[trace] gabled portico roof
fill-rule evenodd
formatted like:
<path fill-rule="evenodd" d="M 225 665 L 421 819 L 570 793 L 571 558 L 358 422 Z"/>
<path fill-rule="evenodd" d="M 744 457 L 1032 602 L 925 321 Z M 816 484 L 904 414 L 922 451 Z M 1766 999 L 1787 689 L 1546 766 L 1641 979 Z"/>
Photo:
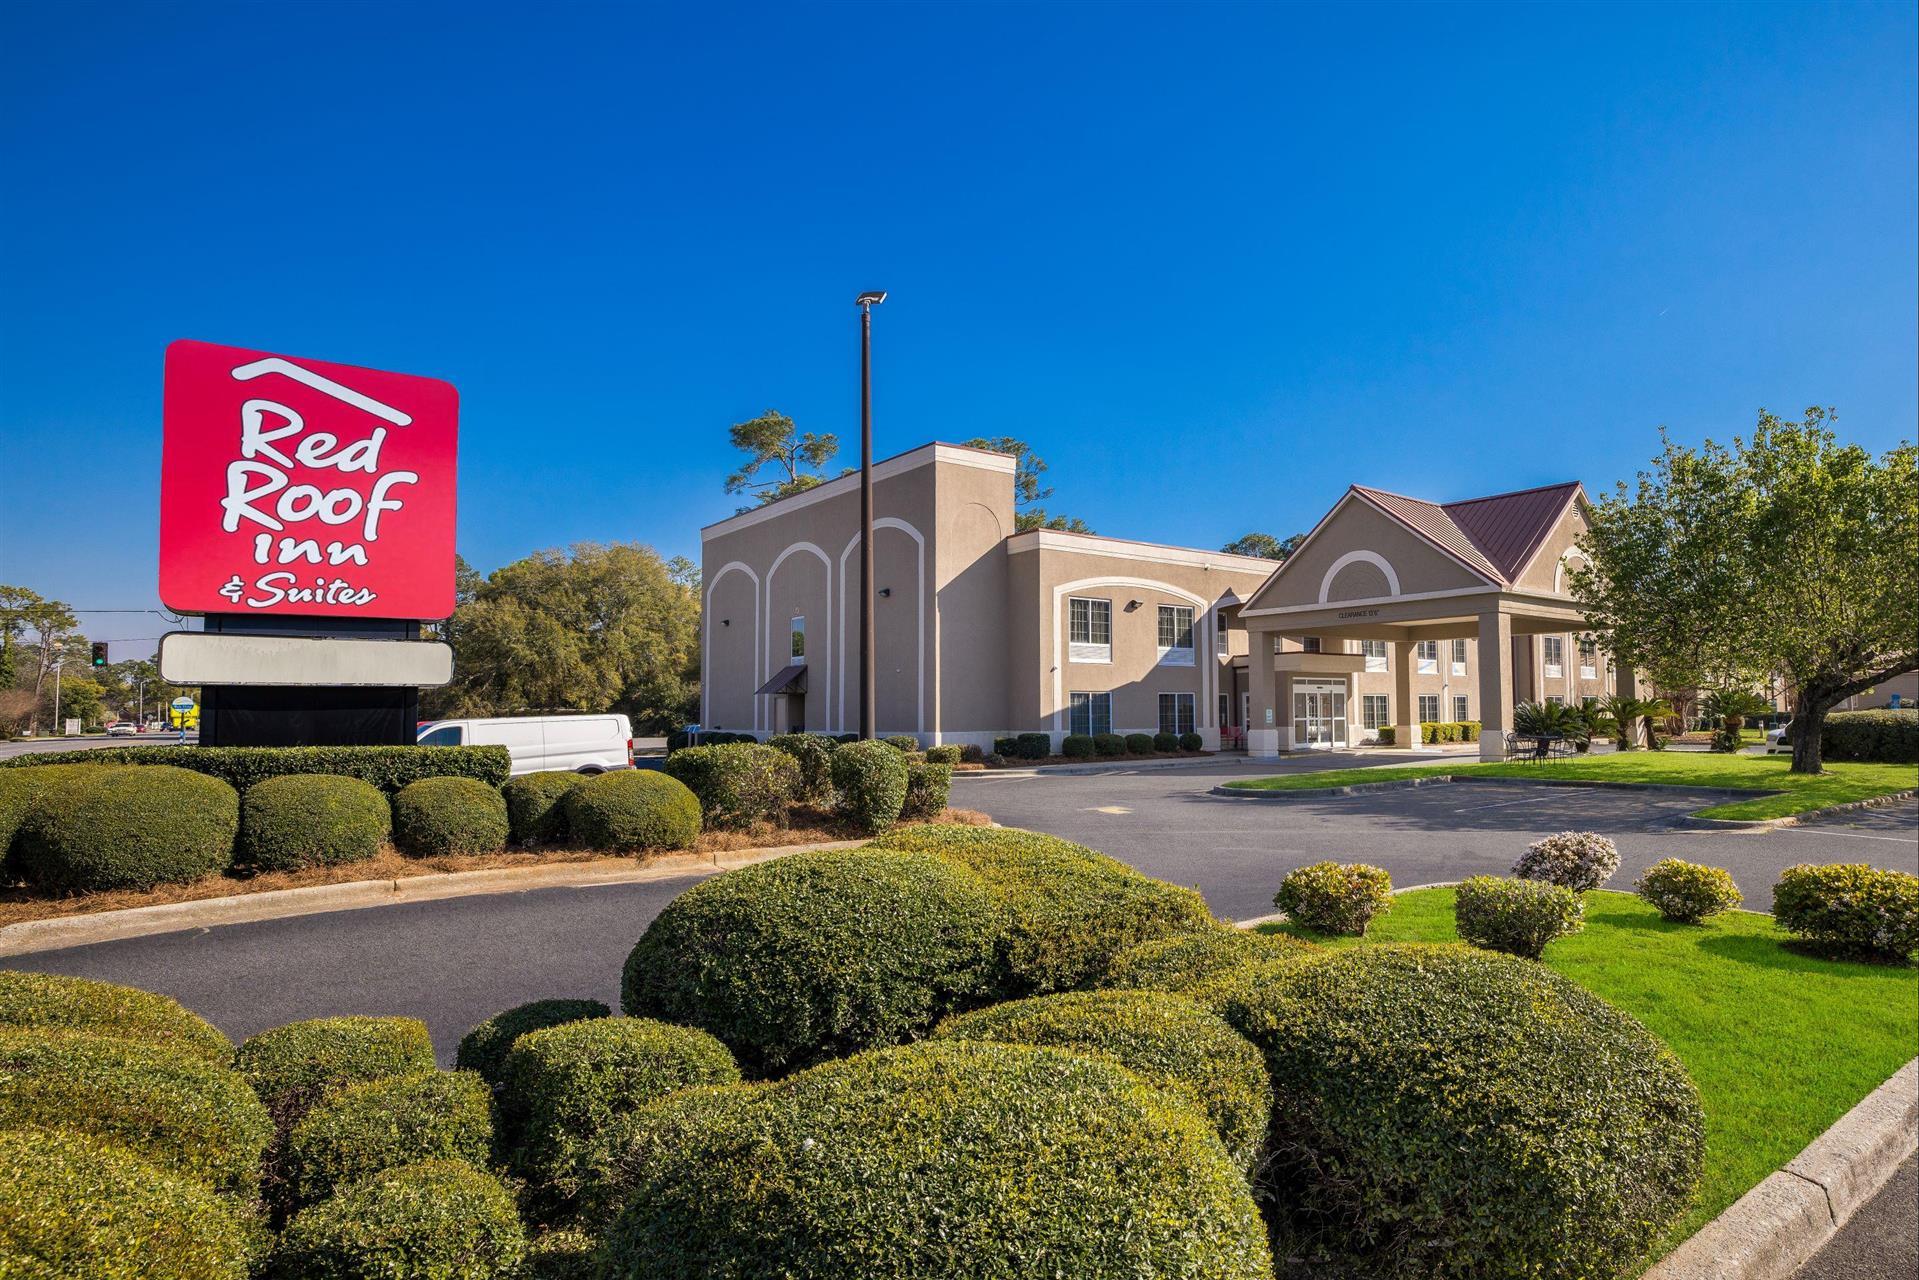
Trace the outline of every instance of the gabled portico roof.
<path fill-rule="evenodd" d="M 1439 504 L 1354 484 L 1353 492 L 1478 573 L 1503 586 L 1512 586 L 1560 521 L 1569 504 L 1583 496 L 1583 487 L 1576 481 Z"/>

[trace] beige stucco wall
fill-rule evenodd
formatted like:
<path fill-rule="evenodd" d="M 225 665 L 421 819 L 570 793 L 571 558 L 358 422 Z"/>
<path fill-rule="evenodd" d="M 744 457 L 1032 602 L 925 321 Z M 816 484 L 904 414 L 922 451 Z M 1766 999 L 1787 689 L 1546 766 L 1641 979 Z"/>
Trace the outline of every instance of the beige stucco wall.
<path fill-rule="evenodd" d="M 1486 580 L 1432 546 L 1362 499 L 1348 495 L 1286 564 L 1288 569 L 1248 604 L 1253 609 L 1320 603 L 1322 586 L 1327 588 L 1326 601 L 1365 599 L 1387 594 L 1384 571 L 1371 560 L 1353 553 L 1370 553 L 1385 561 L 1394 571 L 1401 594 L 1467 589 L 1487 586 Z M 1327 584 L 1326 575 L 1342 558 L 1348 560 Z"/>

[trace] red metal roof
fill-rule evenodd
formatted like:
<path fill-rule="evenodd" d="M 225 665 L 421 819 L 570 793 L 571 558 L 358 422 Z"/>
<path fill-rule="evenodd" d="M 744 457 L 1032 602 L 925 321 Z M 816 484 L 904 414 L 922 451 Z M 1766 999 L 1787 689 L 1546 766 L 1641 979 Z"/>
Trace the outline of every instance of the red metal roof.
<path fill-rule="evenodd" d="M 1577 481 L 1441 504 L 1355 485 L 1353 490 L 1474 570 L 1500 584 L 1511 586 L 1554 528 L 1567 505 L 1581 489 Z"/>

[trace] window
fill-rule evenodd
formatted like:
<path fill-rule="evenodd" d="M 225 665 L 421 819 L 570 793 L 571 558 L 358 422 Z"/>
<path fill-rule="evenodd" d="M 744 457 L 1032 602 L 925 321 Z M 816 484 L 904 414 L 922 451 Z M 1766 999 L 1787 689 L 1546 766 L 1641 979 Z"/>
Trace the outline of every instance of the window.
<path fill-rule="evenodd" d="M 806 620 L 804 616 L 794 616 L 790 623 L 790 663 L 802 665 L 805 661 L 805 636 Z"/>
<path fill-rule="evenodd" d="M 1107 692 L 1074 692 L 1070 694 L 1069 713 L 1069 732 L 1084 735 L 1111 733 L 1111 695 Z"/>
<path fill-rule="evenodd" d="M 1462 675 L 1466 673 L 1467 667 L 1467 640 L 1463 638 L 1455 638 L 1451 643 L 1451 674 Z"/>
<path fill-rule="evenodd" d="M 1560 695 L 1548 695 L 1545 701 L 1548 705 L 1557 706 L 1562 706 L 1566 703 L 1564 697 Z"/>
<path fill-rule="evenodd" d="M 461 746 L 462 732 L 460 726 L 443 726 L 419 738 L 416 745 L 431 746 Z"/>
<path fill-rule="evenodd" d="M 1418 719 L 1420 723 L 1438 722 L 1440 714 L 1440 696 L 1435 694 L 1423 694 L 1418 696 Z"/>
<path fill-rule="evenodd" d="M 1315 635 L 1301 638 L 1302 652 L 1309 653 L 1321 653 L 1321 639 Z"/>
<path fill-rule="evenodd" d="M 1468 697 L 1463 695 L 1453 695 L 1453 720 L 1457 723 L 1464 723 L 1470 719 Z"/>
<path fill-rule="evenodd" d="M 1365 670 L 1371 672 L 1382 672 L 1387 670 L 1387 643 L 1382 640 L 1362 640 L 1361 651 L 1365 659 Z"/>
<path fill-rule="evenodd" d="M 1543 654 L 1544 674 L 1548 677 L 1559 677 L 1563 675 L 1564 650 L 1564 641 L 1562 636 L 1544 636 L 1543 641 Z"/>
<path fill-rule="evenodd" d="M 1182 734 L 1195 732 L 1195 695 L 1191 693 L 1162 693 L 1158 695 L 1159 718 L 1159 732 L 1164 733 Z"/>
<path fill-rule="evenodd" d="M 1075 662 L 1111 663 L 1111 599 L 1071 597 L 1069 601 L 1069 660 Z"/>
<path fill-rule="evenodd" d="M 1217 616 L 1216 621 L 1216 648 L 1219 656 L 1227 656 L 1231 653 L 1230 630 L 1228 620 L 1223 616 Z"/>
<path fill-rule="evenodd" d="M 1591 635 L 1579 637 L 1579 674 L 1581 679 L 1595 679 L 1597 674 L 1596 640 Z"/>
<path fill-rule="evenodd" d="M 1368 730 L 1374 730 L 1391 725 L 1388 694 L 1366 694 L 1361 697 L 1362 709 L 1362 727 Z"/>
<path fill-rule="evenodd" d="M 1438 641 L 1428 640 L 1418 642 L 1416 647 L 1417 669 L 1418 674 L 1435 674 L 1437 669 L 1438 651 Z"/>
<path fill-rule="evenodd" d="M 1194 665 L 1194 644 L 1193 633 L 1194 611 L 1191 606 L 1162 605 L 1157 608 L 1157 640 L 1160 662 L 1171 665 Z"/>
<path fill-rule="evenodd" d="M 1218 695 L 1218 717 L 1219 723 L 1223 728 L 1232 725 L 1232 720 L 1230 714 L 1230 704 L 1229 695 L 1222 693 Z"/>

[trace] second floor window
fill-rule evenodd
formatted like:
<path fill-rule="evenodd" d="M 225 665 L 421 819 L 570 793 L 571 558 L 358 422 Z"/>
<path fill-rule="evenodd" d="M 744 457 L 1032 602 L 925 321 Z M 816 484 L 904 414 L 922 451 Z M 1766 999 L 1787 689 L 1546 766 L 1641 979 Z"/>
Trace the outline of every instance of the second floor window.
<path fill-rule="evenodd" d="M 1306 653 L 1321 653 L 1321 639 L 1316 636 L 1308 636 L 1301 639 L 1302 651 Z"/>
<path fill-rule="evenodd" d="M 1457 638 L 1451 642 L 1451 666 L 1452 674 L 1464 674 L 1466 670 L 1467 658 L 1467 639 Z"/>
<path fill-rule="evenodd" d="M 1157 608 L 1157 644 L 1161 660 L 1175 664 L 1192 665 L 1194 658 L 1194 611 L 1191 606 L 1162 605 Z"/>
<path fill-rule="evenodd" d="M 1071 597 L 1069 601 L 1069 630 L 1070 658 L 1075 661 L 1109 662 L 1111 658 L 1111 601 L 1107 599 Z"/>
<path fill-rule="evenodd" d="M 1417 671 L 1421 674 L 1432 674 L 1436 672 L 1438 657 L 1438 641 L 1426 640 L 1417 643 L 1416 650 Z"/>
<path fill-rule="evenodd" d="M 1564 650 L 1564 639 L 1559 636 L 1544 636 L 1543 641 L 1543 658 L 1546 676 L 1556 677 L 1563 674 Z"/>
<path fill-rule="evenodd" d="M 790 623 L 790 663 L 795 664 L 803 664 L 805 660 L 805 638 L 806 620 L 804 616 L 794 616 Z"/>
<path fill-rule="evenodd" d="M 1365 659 L 1365 670 L 1375 672 L 1388 670 L 1387 643 L 1383 640 L 1362 640 L 1361 651 Z"/>

